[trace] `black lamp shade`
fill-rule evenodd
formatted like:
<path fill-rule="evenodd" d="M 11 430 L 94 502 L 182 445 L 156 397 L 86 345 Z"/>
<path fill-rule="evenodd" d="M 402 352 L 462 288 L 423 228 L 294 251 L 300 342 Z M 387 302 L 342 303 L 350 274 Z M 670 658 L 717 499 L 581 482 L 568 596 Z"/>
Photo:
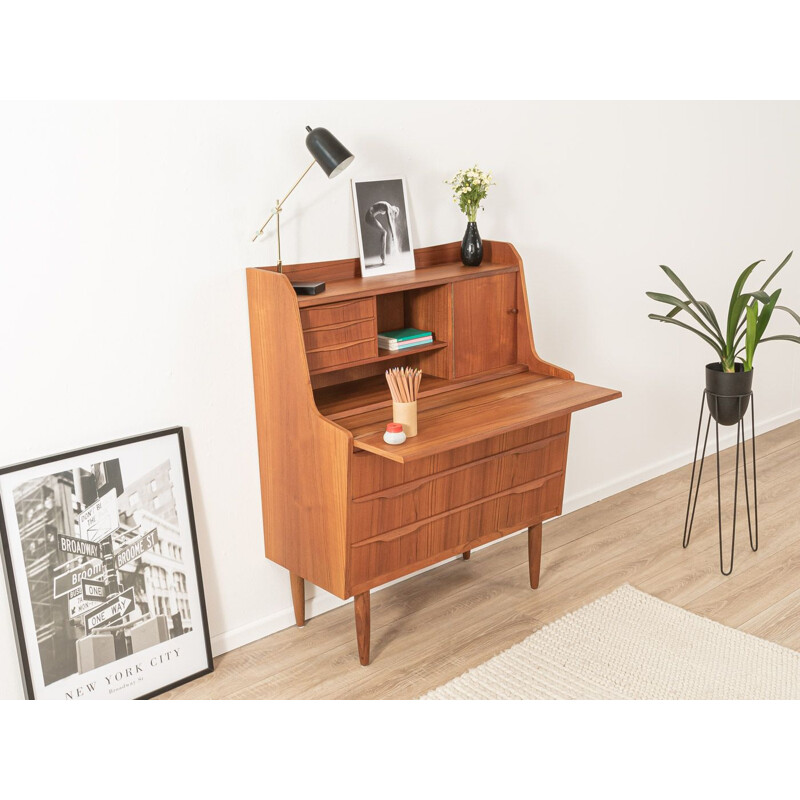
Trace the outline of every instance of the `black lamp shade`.
<path fill-rule="evenodd" d="M 355 157 L 326 129 L 321 127 L 312 129 L 308 125 L 305 129 L 309 132 L 306 138 L 306 145 L 313 157 L 326 173 L 329 178 L 333 178 L 349 166 Z"/>

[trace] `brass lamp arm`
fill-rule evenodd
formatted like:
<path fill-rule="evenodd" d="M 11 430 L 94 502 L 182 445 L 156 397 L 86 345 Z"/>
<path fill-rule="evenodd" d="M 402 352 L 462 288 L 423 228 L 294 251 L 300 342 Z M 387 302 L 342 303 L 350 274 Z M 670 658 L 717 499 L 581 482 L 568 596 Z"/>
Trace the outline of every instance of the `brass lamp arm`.
<path fill-rule="evenodd" d="M 283 204 L 288 198 L 306 175 L 317 162 L 313 160 L 300 177 L 286 194 L 283 199 L 279 201 L 273 209 L 269 217 L 254 236 L 252 240 L 254 242 L 261 236 L 266 227 L 273 218 L 281 213 Z"/>

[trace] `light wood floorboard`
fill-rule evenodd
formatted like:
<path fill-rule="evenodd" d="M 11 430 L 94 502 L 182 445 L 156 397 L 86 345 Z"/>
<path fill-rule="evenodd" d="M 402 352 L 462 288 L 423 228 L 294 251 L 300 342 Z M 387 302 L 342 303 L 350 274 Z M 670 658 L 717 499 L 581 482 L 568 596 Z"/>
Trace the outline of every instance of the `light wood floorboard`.
<path fill-rule="evenodd" d="M 214 673 L 162 696 L 166 698 L 269 699 L 407 699 L 417 697 L 519 642 L 535 630 L 626 583 L 694 612 L 794 649 L 800 649 L 800 421 L 761 435 L 757 440 L 760 541 L 758 553 L 749 548 L 743 493 L 740 498 L 734 571 L 730 578 L 720 575 L 714 460 L 707 461 L 690 547 L 682 550 L 681 539 L 691 467 L 683 467 L 544 525 L 541 587 L 533 592 L 528 585 L 526 536 L 516 536 L 474 553 L 469 561 L 457 560 L 372 594 L 372 665 L 362 668 L 357 656 L 352 603 L 310 620 L 304 629 L 290 628 L 216 658 Z M 721 460 L 723 501 L 733 499 L 734 450 L 728 449 Z M 725 543 L 729 542 L 730 512 L 723 516 Z"/>

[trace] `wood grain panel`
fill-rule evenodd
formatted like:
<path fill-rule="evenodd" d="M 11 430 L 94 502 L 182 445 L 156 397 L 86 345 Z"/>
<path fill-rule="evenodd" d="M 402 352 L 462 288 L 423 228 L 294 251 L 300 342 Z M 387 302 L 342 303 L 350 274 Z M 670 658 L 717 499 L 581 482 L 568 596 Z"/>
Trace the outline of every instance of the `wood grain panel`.
<path fill-rule="evenodd" d="M 345 555 L 349 466 L 352 450 L 350 433 L 320 415 L 315 406 L 306 365 L 302 329 L 294 292 L 286 276 L 262 270 L 247 270 L 247 277 L 265 546 L 266 557 L 339 597 L 345 597 Z"/>
<path fill-rule="evenodd" d="M 324 348 L 328 346 L 361 341 L 375 337 L 375 322 L 373 318 L 360 319 L 362 320 L 340 322 L 316 328 L 304 329 L 304 341 L 307 351 L 312 351 Z"/>
<path fill-rule="evenodd" d="M 351 363 L 378 356 L 377 340 L 371 336 L 369 338 L 354 342 L 344 342 L 336 344 L 330 344 L 307 352 L 307 358 L 308 366 L 311 371 L 330 369 Z M 372 320 L 368 320 L 370 326 L 372 326 Z"/>
<path fill-rule="evenodd" d="M 362 299 L 348 300 L 327 303 L 311 308 L 300 310 L 300 317 L 304 329 L 310 329 L 346 322 L 375 317 L 375 298 L 367 297 Z"/>
<path fill-rule="evenodd" d="M 564 470 L 566 465 L 567 435 L 561 435 L 527 444 L 499 455 L 491 456 L 472 463 L 385 489 L 358 499 L 352 505 L 350 542 L 357 542 L 378 534 L 434 516 L 506 490 Z"/>
<path fill-rule="evenodd" d="M 549 421 L 444 452 L 431 457 L 412 461 L 406 464 L 401 464 L 365 451 L 357 451 L 353 454 L 352 467 L 352 495 L 356 498 L 447 471 L 560 434 L 568 434 L 569 417 L 561 417 Z"/>
<path fill-rule="evenodd" d="M 456 555 L 511 532 L 552 516 L 559 502 L 560 474 L 508 490 L 504 494 L 443 515 L 430 521 L 411 525 L 350 545 L 350 579 L 352 592 L 362 591 L 364 587 L 375 586 L 414 571 L 451 555 Z"/>
<path fill-rule="evenodd" d="M 381 437 L 386 422 L 361 426 L 351 426 L 352 418 L 342 418 L 341 424 L 354 432 L 354 446 L 402 463 L 428 456 L 516 429 L 525 427 L 620 397 L 619 391 L 553 378 L 542 378 L 541 380 L 519 385 L 516 391 L 499 396 L 487 391 L 483 401 L 479 405 L 455 402 L 433 409 L 426 407 L 426 399 L 418 400 L 418 435 L 400 445 L 387 445 Z"/>
<path fill-rule="evenodd" d="M 432 286 L 473 280 L 486 276 L 516 272 L 517 267 L 509 264 L 496 264 L 484 262 L 480 267 L 464 267 L 461 262 L 435 265 L 429 268 L 380 276 L 373 276 L 329 283 L 324 293 L 310 296 L 298 295 L 298 303 L 301 309 L 315 306 L 344 298 L 365 297 Z"/>
<path fill-rule="evenodd" d="M 452 285 L 447 285 L 434 287 L 404 293 L 404 319 L 407 327 L 433 331 L 434 339 L 452 343 L 453 337 Z M 453 377 L 452 362 L 452 350 L 449 348 L 408 359 L 409 365 L 422 369 L 425 374 L 436 377 L 448 379 Z"/>
<path fill-rule="evenodd" d="M 321 413 L 333 420 L 343 417 L 374 410 L 391 404 L 391 399 L 384 376 L 384 367 L 379 367 L 381 371 L 379 376 L 363 377 L 353 371 L 343 372 L 333 376 L 313 376 L 313 378 L 331 377 L 331 381 L 336 381 L 335 386 L 328 383 L 319 385 L 313 380 L 317 405 Z M 519 364 L 506 367 L 479 375 L 456 380 L 451 380 L 434 377 L 424 371 L 419 396 L 424 397 L 439 394 L 468 386 L 527 371 L 527 366 Z"/>
<path fill-rule="evenodd" d="M 453 342 L 454 377 L 462 377 L 517 362 L 517 328 L 519 312 L 517 305 L 517 282 L 516 273 L 480 278 L 453 285 L 453 313 L 456 327 Z"/>

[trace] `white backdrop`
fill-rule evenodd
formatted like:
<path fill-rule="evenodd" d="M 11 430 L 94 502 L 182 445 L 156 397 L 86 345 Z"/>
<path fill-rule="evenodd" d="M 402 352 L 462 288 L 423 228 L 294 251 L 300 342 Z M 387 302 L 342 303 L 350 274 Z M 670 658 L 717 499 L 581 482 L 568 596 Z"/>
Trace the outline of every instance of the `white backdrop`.
<path fill-rule="evenodd" d="M 86 104 L 4 105 L 0 143 L 0 465 L 174 425 L 185 425 L 211 633 L 216 654 L 292 624 L 288 573 L 263 559 L 257 459 L 244 267 L 275 263 L 274 233 L 255 245 L 249 241 L 273 204 L 311 160 L 304 146 L 305 124 L 328 126 L 357 156 L 350 170 L 331 182 L 315 168 L 286 205 L 282 226 L 285 262 L 353 257 L 358 253 L 348 179 L 404 175 L 409 183 L 412 231 L 417 247 L 460 239 L 465 225 L 442 180 L 474 162 L 494 172 L 497 181 L 478 220 L 483 237 L 512 241 L 523 256 L 538 352 L 583 380 L 622 389 L 624 400 L 579 413 L 573 420 L 565 510 L 573 509 L 689 461 L 705 364 L 713 353 L 691 335 L 649 321 L 646 289 L 670 289 L 657 264 L 672 265 L 697 294 L 724 304 L 740 269 L 760 257 L 773 266 L 800 241 L 800 103 L 594 102 L 422 103 L 318 103 Z M 757 414 L 763 430 L 800 417 L 800 347 L 765 344 L 756 361 Z M 9 609 L 4 596 L 0 600 L 0 697 L 22 696 Z M 780 280 L 787 304 L 800 307 L 800 252 Z M 311 615 L 336 605 L 337 600 L 317 589 L 308 606 Z"/>

